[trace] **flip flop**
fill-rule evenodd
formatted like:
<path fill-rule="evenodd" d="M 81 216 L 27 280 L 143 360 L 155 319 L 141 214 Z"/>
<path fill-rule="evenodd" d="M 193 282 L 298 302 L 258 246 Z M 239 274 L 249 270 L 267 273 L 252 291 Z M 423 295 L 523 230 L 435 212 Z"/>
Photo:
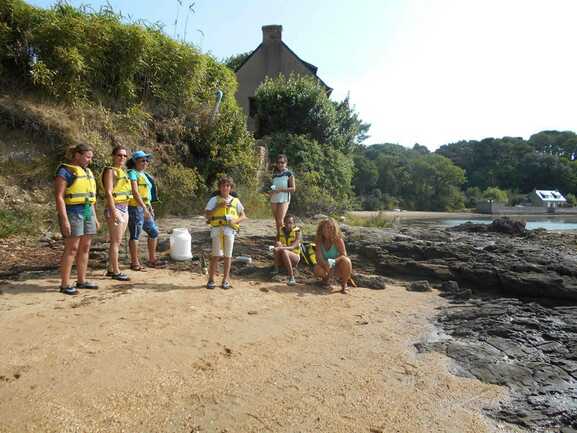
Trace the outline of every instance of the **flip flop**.
<path fill-rule="evenodd" d="M 148 261 L 146 264 L 147 267 L 152 268 L 159 269 L 164 268 L 169 264 L 166 262 L 158 260 L 157 260 L 153 262 Z"/>

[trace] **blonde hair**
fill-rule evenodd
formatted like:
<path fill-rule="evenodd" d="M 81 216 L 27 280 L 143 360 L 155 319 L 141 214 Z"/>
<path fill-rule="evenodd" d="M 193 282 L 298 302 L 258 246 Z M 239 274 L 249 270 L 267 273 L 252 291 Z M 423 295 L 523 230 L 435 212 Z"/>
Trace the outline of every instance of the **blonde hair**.
<path fill-rule="evenodd" d="M 325 240 L 324 231 L 325 227 L 328 227 L 330 232 L 329 239 L 334 245 L 338 239 L 342 239 L 342 233 L 339 226 L 333 218 L 327 218 L 321 221 L 320 221 L 317 228 L 315 241 L 319 246 Z"/>

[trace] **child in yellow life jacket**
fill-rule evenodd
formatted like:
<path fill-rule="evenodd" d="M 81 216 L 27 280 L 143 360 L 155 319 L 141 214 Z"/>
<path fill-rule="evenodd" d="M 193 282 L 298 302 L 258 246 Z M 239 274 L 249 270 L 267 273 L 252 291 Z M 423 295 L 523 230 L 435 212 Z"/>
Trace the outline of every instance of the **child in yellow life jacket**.
<path fill-rule="evenodd" d="M 207 222 L 211 227 L 212 252 L 208 271 L 209 275 L 209 279 L 206 287 L 213 290 L 216 286 L 214 280 L 217 265 L 219 260 L 223 259 L 224 265 L 223 278 L 221 287 L 228 290 L 232 287 L 229 280 L 234 240 L 236 234 L 240 228 L 239 223 L 246 219 L 243 206 L 239 199 L 230 194 L 234 188 L 234 183 L 232 178 L 228 176 L 220 177 L 218 184 L 219 194 L 210 198 L 206 206 L 205 211 Z"/>
<path fill-rule="evenodd" d="M 289 277 L 287 285 L 292 286 L 297 284 L 294 276 L 294 267 L 299 263 L 300 259 L 301 230 L 295 224 L 294 217 L 288 213 L 284 219 L 284 224 L 280 229 L 277 236 L 277 241 L 274 250 L 275 274 L 278 274 L 280 266 L 284 266 L 287 270 Z"/>

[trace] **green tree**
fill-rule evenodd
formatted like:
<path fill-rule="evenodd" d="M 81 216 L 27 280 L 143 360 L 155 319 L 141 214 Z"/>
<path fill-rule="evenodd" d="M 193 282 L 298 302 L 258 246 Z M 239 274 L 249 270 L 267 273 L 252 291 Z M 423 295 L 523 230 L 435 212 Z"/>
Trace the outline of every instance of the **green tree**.
<path fill-rule="evenodd" d="M 496 187 L 490 187 L 483 191 L 483 198 L 487 200 L 490 200 L 501 203 L 508 203 L 508 196 L 507 192 Z"/>
<path fill-rule="evenodd" d="M 246 52 L 234 55 L 231 56 L 225 59 L 224 59 L 222 63 L 229 67 L 232 71 L 236 71 L 246 60 L 252 53 L 252 51 L 248 51 Z"/>

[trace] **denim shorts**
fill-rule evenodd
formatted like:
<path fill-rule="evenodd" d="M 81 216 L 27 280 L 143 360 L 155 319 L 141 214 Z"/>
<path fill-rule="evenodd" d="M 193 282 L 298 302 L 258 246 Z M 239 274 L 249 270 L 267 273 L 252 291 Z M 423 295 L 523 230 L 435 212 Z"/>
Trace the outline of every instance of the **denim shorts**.
<path fill-rule="evenodd" d="M 93 235 L 97 233 L 96 226 L 95 216 L 93 215 L 88 219 L 85 218 L 83 212 L 77 212 L 67 211 L 67 215 L 71 230 L 71 237 L 78 237 L 86 235 Z"/>
<path fill-rule="evenodd" d="M 140 235 L 143 230 L 148 234 L 149 238 L 156 239 L 159 235 L 158 229 L 153 217 L 147 220 L 144 219 L 144 208 L 132 206 L 129 206 L 128 209 L 129 216 L 129 220 L 128 227 L 130 235 L 130 240 L 139 240 Z"/>

